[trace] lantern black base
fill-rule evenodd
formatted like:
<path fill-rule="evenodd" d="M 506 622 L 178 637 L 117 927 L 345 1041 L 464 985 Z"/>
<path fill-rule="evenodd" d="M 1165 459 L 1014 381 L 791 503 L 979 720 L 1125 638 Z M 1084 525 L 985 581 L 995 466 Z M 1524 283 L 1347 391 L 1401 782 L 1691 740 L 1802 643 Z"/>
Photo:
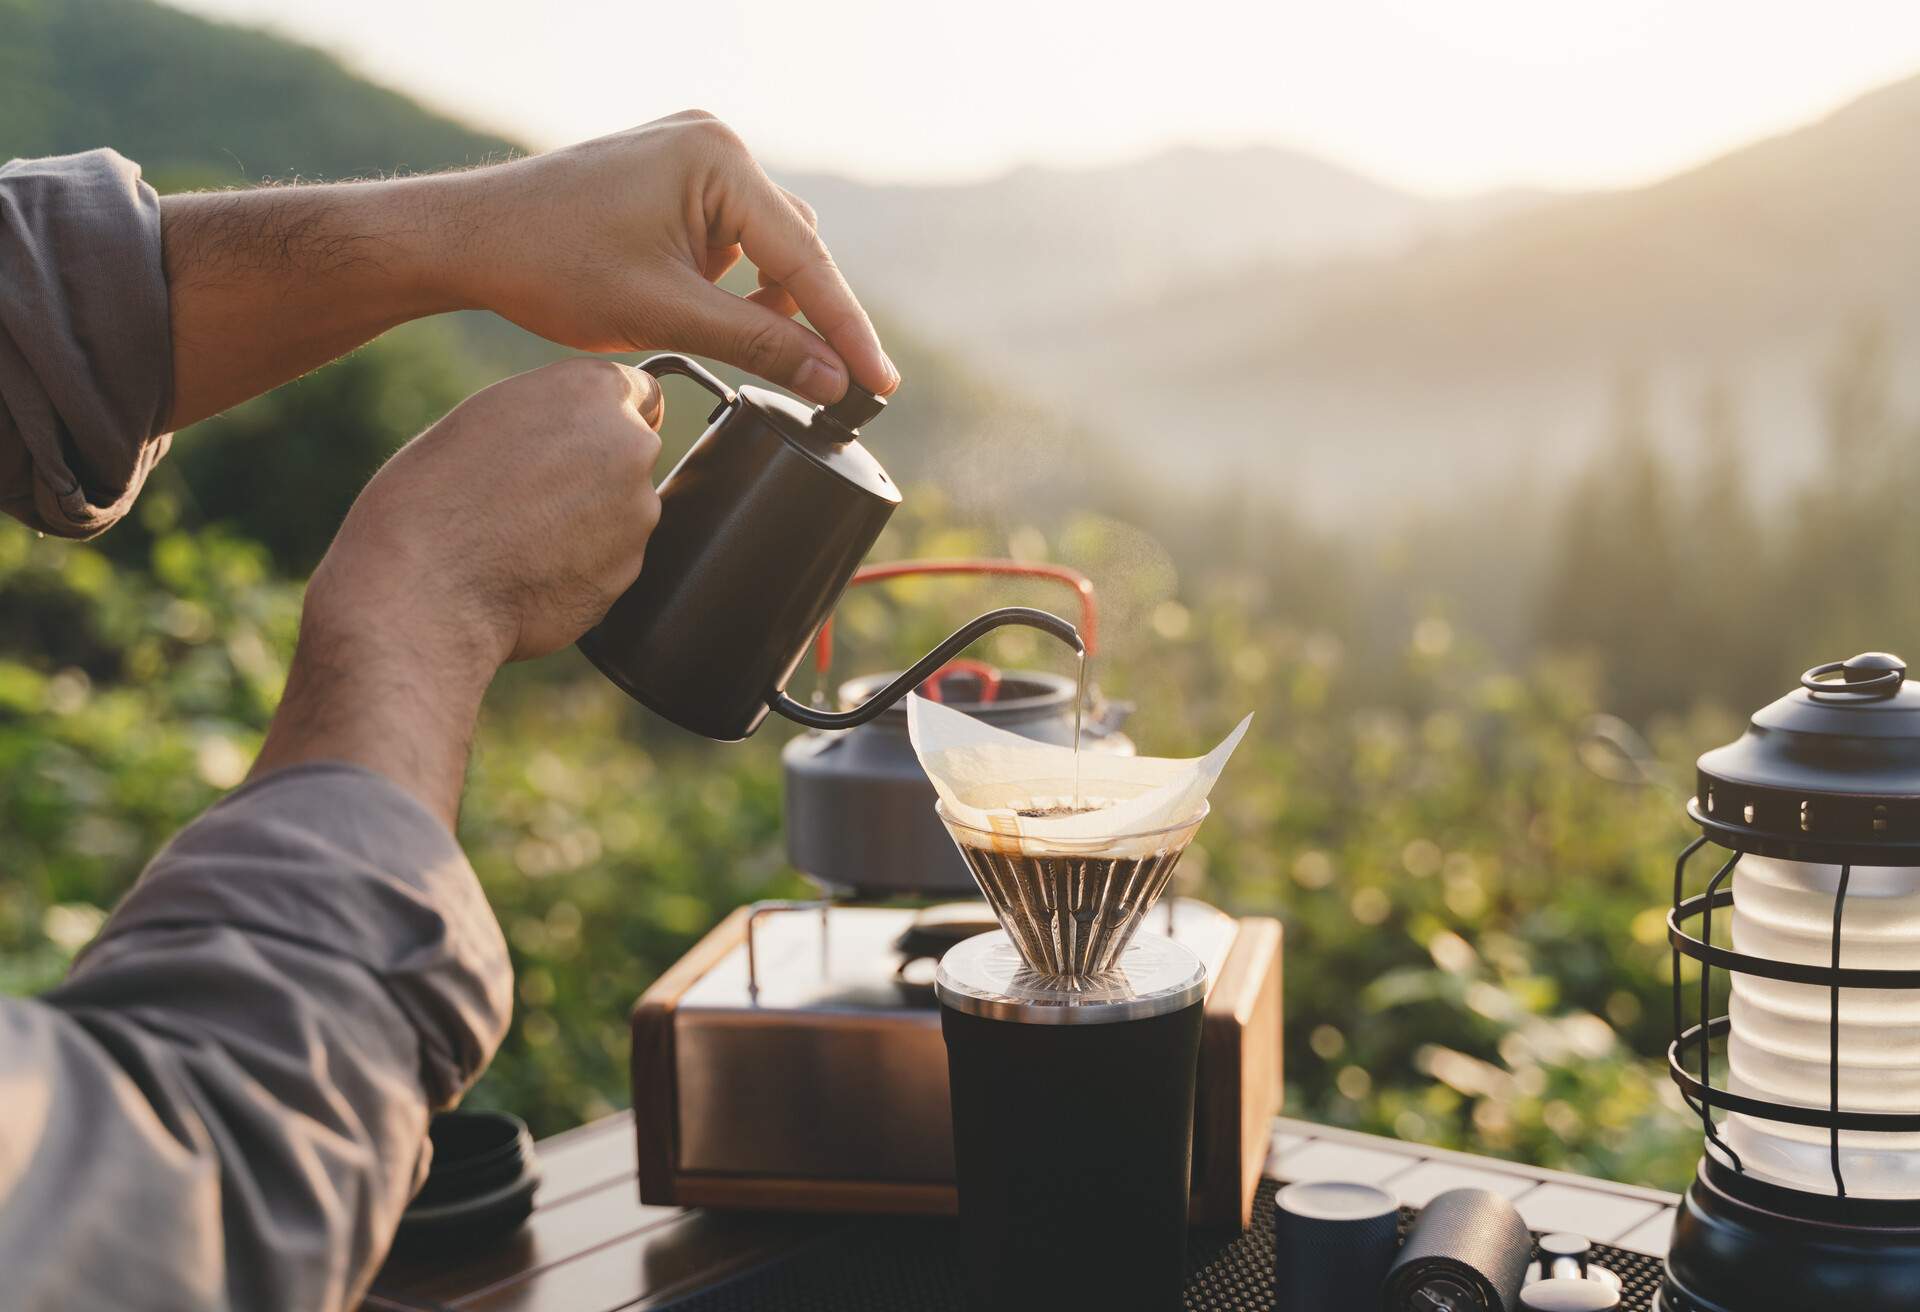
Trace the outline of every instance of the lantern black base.
<path fill-rule="evenodd" d="M 1843 1309 L 1847 1312 L 1911 1312 L 1920 1306 L 1920 1209 L 1915 1203 L 1827 1198 L 1772 1186 L 1744 1177 L 1710 1156 L 1704 1160 L 1679 1212 L 1659 1304 L 1663 1312 L 1806 1312 L 1810 1309 Z"/>

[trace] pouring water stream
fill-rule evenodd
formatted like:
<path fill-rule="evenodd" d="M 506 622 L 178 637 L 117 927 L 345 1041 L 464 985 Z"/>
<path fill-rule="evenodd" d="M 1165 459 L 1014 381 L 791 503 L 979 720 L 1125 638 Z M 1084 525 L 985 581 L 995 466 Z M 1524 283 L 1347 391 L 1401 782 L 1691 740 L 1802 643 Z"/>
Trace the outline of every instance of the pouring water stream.
<path fill-rule="evenodd" d="M 1087 698 L 1089 667 L 1089 659 L 1083 647 L 1078 654 L 1078 668 L 1074 723 L 1074 743 L 1072 809 L 1077 812 L 1082 806 L 1080 760 L 1081 762 L 1082 730 Z"/>

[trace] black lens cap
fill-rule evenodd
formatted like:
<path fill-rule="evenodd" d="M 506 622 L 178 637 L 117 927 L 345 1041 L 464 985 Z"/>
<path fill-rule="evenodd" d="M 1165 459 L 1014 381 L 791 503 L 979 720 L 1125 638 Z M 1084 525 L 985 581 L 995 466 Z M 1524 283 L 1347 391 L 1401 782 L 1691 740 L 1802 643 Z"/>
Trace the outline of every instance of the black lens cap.
<path fill-rule="evenodd" d="M 530 1214 L 541 1176 L 529 1129 L 519 1118 L 503 1112 L 456 1110 L 434 1115 L 428 1130 L 433 1152 L 427 1179 L 402 1216 L 394 1242 L 394 1252 L 408 1254 L 442 1252 L 499 1237 L 518 1228 Z"/>

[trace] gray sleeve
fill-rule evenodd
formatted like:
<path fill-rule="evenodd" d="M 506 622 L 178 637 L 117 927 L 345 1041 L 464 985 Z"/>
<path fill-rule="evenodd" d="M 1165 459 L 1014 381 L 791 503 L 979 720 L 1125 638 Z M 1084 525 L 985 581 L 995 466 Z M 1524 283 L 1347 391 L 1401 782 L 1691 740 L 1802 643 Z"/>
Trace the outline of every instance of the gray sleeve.
<path fill-rule="evenodd" d="M 103 532 L 124 515 L 171 439 L 162 430 L 171 405 L 172 351 L 158 196 L 140 177 L 139 167 L 109 149 L 69 156 L 13 161 L 0 167 L 0 509 L 45 532 L 82 539 Z"/>
<path fill-rule="evenodd" d="M 497 1049 L 510 1015 L 511 979 L 504 940 L 464 856 L 442 823 L 390 782 L 367 770 L 331 764 L 289 768 L 241 788 L 182 831 L 154 861 L 61 986 L 39 999 L 0 999 L 0 1302 L 21 1312 L 76 1308 L 333 1310 L 355 1306 L 379 1264 L 400 1214 L 426 1168 L 429 1110 L 456 1100 Z"/>

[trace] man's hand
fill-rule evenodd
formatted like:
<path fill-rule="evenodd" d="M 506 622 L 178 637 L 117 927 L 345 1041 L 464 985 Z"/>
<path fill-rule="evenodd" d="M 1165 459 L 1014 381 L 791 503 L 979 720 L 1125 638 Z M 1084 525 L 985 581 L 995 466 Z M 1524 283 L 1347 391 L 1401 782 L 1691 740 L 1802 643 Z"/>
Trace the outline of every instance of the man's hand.
<path fill-rule="evenodd" d="M 162 227 L 174 345 L 174 394 L 169 426 L 185 426 L 316 367 L 407 320 L 455 309 L 486 308 L 563 345 L 594 351 L 676 348 L 724 360 L 824 403 L 841 397 L 850 374 L 875 393 L 891 393 L 900 381 L 868 319 L 815 232 L 811 209 L 773 184 L 734 134 L 709 115 L 691 112 L 571 148 L 465 172 L 329 186 L 274 187 L 164 197 Z M 713 285 L 743 254 L 759 267 L 761 287 L 743 298 Z M 792 321 L 803 310 L 818 334 Z"/>
<path fill-rule="evenodd" d="M 650 478 L 659 449 L 660 391 L 648 374 L 611 362 L 577 358 L 507 380 L 477 393 L 396 454 L 364 488 L 310 583 L 288 687 L 256 764 L 255 775 L 306 760 L 347 760 L 384 773 L 452 824 L 457 811 L 470 738 L 481 697 L 502 662 L 546 654 L 578 639 L 636 578 L 660 507 Z"/>
<path fill-rule="evenodd" d="M 629 131 L 487 169 L 431 180 L 444 194 L 436 201 L 463 234 L 446 246 L 447 264 L 440 275 L 455 300 L 493 310 L 537 334 L 580 350 L 610 352 L 669 347 L 724 360 L 822 403 L 844 395 L 848 373 L 878 395 L 892 392 L 899 380 L 866 315 L 816 233 L 811 207 L 772 183 L 734 132 L 709 114 L 691 110 Z M 744 255 L 758 269 L 760 288 L 743 298 L 721 290 L 713 283 Z M 818 334 L 791 320 L 803 311 Z"/>

